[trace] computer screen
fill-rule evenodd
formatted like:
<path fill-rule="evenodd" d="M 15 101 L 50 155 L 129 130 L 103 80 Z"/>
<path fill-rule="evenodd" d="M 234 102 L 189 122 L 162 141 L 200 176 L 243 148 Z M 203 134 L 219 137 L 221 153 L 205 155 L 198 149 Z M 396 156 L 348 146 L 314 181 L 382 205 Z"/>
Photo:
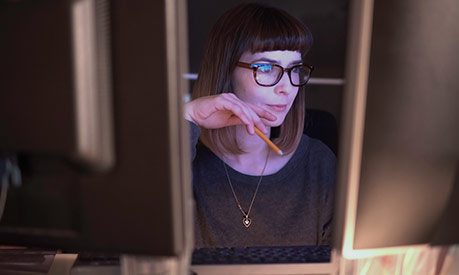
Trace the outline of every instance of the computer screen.
<path fill-rule="evenodd" d="M 346 257 L 363 257 L 394 252 L 388 248 L 416 245 L 458 243 L 457 235 L 452 228 L 457 228 L 457 222 L 444 216 L 457 206 L 457 194 L 459 154 L 459 111 L 456 105 L 459 100 L 458 64 L 459 56 L 456 50 L 459 45 L 459 39 L 454 35 L 459 29 L 454 13 L 459 7 L 458 2 L 445 0 L 426 3 L 414 1 L 354 1 L 352 5 L 347 58 L 345 94 L 339 158 L 339 164 L 336 243 Z"/>
<path fill-rule="evenodd" d="M 0 1 L 0 31 L 2 35 L 0 47 L 0 156 L 3 164 L 19 168 L 23 179 L 9 186 L 0 227 L 0 244 L 5 245 L 38 246 L 73 251 L 92 251 L 145 254 L 160 256 L 190 254 L 192 243 L 191 213 L 192 209 L 188 135 L 182 116 L 183 95 L 188 89 L 180 76 L 186 72 L 186 36 L 183 29 L 185 1 L 145 1 L 141 2 L 85 0 L 73 1 Z"/>

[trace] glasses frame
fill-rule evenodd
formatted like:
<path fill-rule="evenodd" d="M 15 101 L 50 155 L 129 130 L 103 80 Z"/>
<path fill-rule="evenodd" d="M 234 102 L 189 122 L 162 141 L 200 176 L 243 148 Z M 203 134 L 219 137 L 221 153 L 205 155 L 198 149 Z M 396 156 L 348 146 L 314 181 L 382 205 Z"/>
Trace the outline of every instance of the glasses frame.
<path fill-rule="evenodd" d="M 246 63 L 247 62 L 238 61 L 237 66 L 243 68 L 252 69 L 255 82 L 259 85 L 265 87 L 271 87 L 276 85 L 282 78 L 285 72 L 287 72 L 291 85 L 295 87 L 300 87 L 306 85 L 308 82 L 314 69 L 315 68 L 311 65 L 303 64 L 293 66 L 289 68 L 284 68 L 281 66 L 277 64 L 269 63 L 264 63 L 273 66 L 281 68 L 282 72 L 278 77 L 278 78 L 274 83 L 270 85 L 262 84 L 257 81 L 257 71 L 258 69 L 261 65 Z M 292 82 L 291 73 L 292 70 L 298 67 L 305 67 L 309 68 L 309 72 L 308 77 L 305 83 L 300 85 L 297 85 Z"/>

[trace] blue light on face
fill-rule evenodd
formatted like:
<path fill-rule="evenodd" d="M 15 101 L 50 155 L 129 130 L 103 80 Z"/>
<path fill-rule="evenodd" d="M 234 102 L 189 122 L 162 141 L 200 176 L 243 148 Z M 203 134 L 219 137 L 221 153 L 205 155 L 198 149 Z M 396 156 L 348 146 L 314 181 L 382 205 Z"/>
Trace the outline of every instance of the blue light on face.
<path fill-rule="evenodd" d="M 268 73 L 272 72 L 273 66 L 270 64 L 252 64 L 252 65 L 257 67 L 257 71 L 261 73 Z"/>

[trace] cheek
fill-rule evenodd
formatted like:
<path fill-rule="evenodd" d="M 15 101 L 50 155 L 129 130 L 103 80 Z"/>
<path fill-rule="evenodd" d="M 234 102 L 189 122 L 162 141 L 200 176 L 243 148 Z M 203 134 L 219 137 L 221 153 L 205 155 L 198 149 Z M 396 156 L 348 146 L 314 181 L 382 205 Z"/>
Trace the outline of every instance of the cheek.
<path fill-rule="evenodd" d="M 255 105 L 261 102 L 262 102 L 262 98 L 259 97 L 260 92 L 258 92 L 254 89 L 250 89 L 250 87 L 245 87 L 237 92 L 237 94 L 235 91 L 236 96 L 243 101 L 249 103 L 255 104 Z"/>
<path fill-rule="evenodd" d="M 258 85 L 255 84 L 251 75 L 247 74 L 243 74 L 243 75 L 235 73 L 233 76 L 232 81 L 234 92 L 238 98 L 244 101 L 251 102 L 253 102 L 256 98 Z"/>
<path fill-rule="evenodd" d="M 289 111 L 293 105 L 293 104 L 296 99 L 298 95 L 298 89 L 296 92 L 292 92 L 290 95 L 290 101 L 289 99 L 290 105 Z"/>
<path fill-rule="evenodd" d="M 243 84 L 244 83 L 243 79 L 243 75 L 238 71 L 240 70 L 235 70 L 233 73 L 231 80 L 232 87 L 233 89 L 233 91 L 240 99 L 241 93 L 242 95 L 245 89 L 245 88 Z"/>
<path fill-rule="evenodd" d="M 299 89 L 297 89 L 295 93 L 294 92 L 292 102 L 297 98 Z"/>

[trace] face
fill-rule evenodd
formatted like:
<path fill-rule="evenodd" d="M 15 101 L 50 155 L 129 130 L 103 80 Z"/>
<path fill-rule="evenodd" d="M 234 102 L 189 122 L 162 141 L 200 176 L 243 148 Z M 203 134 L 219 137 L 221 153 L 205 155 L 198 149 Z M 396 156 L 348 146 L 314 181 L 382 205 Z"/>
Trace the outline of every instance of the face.
<path fill-rule="evenodd" d="M 277 117 L 276 121 L 270 121 L 264 120 L 265 126 L 275 127 L 282 124 L 293 103 L 299 88 L 291 85 L 287 72 L 284 73 L 280 81 L 275 85 L 271 87 L 266 87 L 258 85 L 255 80 L 253 74 L 253 70 L 237 66 L 232 75 L 232 80 L 234 91 L 238 98 L 242 100 L 259 106 L 269 111 Z M 298 64 L 302 64 L 301 55 L 298 51 L 267 51 L 254 53 L 246 52 L 242 55 L 239 61 L 252 64 L 255 63 L 266 63 L 277 64 L 286 69 Z"/>

